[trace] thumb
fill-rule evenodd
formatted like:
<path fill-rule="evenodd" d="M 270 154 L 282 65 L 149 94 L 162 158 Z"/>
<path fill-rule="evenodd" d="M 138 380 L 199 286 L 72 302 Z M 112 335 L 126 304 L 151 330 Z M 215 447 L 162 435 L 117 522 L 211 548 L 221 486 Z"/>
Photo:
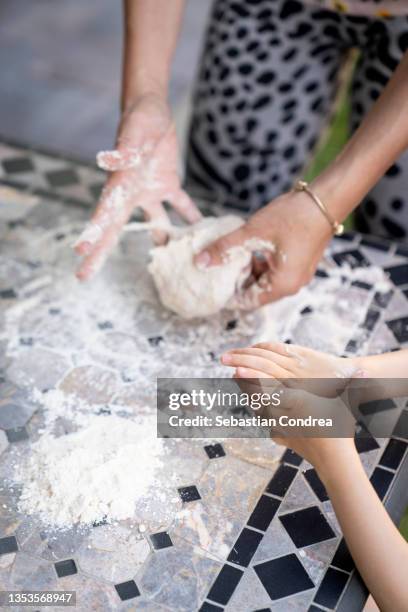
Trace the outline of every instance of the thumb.
<path fill-rule="evenodd" d="M 238 229 L 216 240 L 208 245 L 199 253 L 194 258 L 194 263 L 198 268 L 203 269 L 213 266 L 220 265 L 226 261 L 227 253 L 231 248 L 242 245 L 248 238 L 248 232 L 246 229 L 246 224 Z"/>

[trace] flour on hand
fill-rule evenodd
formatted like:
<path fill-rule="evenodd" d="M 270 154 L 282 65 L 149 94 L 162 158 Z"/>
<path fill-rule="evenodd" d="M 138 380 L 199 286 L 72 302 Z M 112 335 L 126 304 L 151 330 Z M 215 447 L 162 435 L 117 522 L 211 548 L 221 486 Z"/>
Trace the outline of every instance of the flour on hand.
<path fill-rule="evenodd" d="M 153 278 L 163 305 L 185 319 L 210 316 L 231 305 L 235 295 L 241 288 L 249 273 L 249 266 L 251 259 L 251 250 L 244 247 L 234 247 L 228 252 L 228 256 L 223 265 L 200 269 L 194 264 L 193 257 L 213 241 L 239 228 L 244 222 L 240 217 L 230 215 L 218 218 L 208 217 L 186 230 L 180 238 L 171 240 L 167 245 L 154 248 L 151 252 L 151 262 L 148 268 Z"/>

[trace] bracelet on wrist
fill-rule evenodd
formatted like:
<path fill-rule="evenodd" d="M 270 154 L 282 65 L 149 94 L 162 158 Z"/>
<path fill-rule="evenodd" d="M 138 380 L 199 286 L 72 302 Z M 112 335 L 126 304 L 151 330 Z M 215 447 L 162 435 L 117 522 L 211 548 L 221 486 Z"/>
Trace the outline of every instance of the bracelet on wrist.
<path fill-rule="evenodd" d="M 335 220 L 331 215 L 325 205 L 321 200 L 310 188 L 306 181 L 298 180 L 294 186 L 294 191 L 299 192 L 303 191 L 309 195 L 309 196 L 317 206 L 324 216 L 330 225 L 332 229 L 333 234 L 337 236 L 344 234 L 344 225 Z"/>

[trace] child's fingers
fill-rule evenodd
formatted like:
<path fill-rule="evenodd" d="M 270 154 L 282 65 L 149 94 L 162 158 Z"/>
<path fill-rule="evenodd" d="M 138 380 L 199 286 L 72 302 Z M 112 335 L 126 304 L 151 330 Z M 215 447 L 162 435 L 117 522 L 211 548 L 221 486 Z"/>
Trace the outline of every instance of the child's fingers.
<path fill-rule="evenodd" d="M 236 368 L 235 372 L 235 376 L 238 378 L 253 379 L 265 378 L 269 378 L 271 377 L 264 372 L 245 367 L 240 366 Z"/>
<path fill-rule="evenodd" d="M 283 356 L 288 356 L 288 344 L 281 342 L 261 342 L 254 345 L 252 347 L 264 349 L 279 354 Z"/>
<path fill-rule="evenodd" d="M 222 356 L 221 360 L 223 364 L 234 368 L 243 367 L 249 368 L 263 373 L 274 378 L 285 378 L 289 376 L 288 372 L 268 359 L 253 354 L 235 353 L 228 353 Z"/>
<path fill-rule="evenodd" d="M 291 358 L 287 356 L 276 353 L 266 349 L 255 347 L 248 347 L 250 348 L 238 349 L 234 349 L 226 354 L 231 355 L 251 355 L 260 357 L 267 360 L 286 371 L 286 376 L 292 373 L 291 368 Z"/>

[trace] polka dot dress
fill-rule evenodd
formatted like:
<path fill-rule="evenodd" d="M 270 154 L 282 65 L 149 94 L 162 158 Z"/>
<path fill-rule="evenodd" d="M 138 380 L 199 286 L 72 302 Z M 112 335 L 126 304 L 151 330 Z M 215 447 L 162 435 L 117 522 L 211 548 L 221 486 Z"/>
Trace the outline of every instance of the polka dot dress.
<path fill-rule="evenodd" d="M 193 112 L 188 140 L 186 186 L 192 193 L 215 199 L 228 207 L 250 212 L 257 209 L 291 187 L 309 160 L 323 128 L 327 123 L 337 90 L 339 73 L 351 48 L 358 48 L 360 53 L 351 88 L 351 126 L 354 131 L 380 94 L 408 46 L 408 16 L 387 19 L 347 14 L 292 0 L 215 0 L 208 28 L 194 95 Z M 358 226 L 361 231 L 408 241 L 408 151 L 388 171 L 359 208 L 357 215 Z"/>

